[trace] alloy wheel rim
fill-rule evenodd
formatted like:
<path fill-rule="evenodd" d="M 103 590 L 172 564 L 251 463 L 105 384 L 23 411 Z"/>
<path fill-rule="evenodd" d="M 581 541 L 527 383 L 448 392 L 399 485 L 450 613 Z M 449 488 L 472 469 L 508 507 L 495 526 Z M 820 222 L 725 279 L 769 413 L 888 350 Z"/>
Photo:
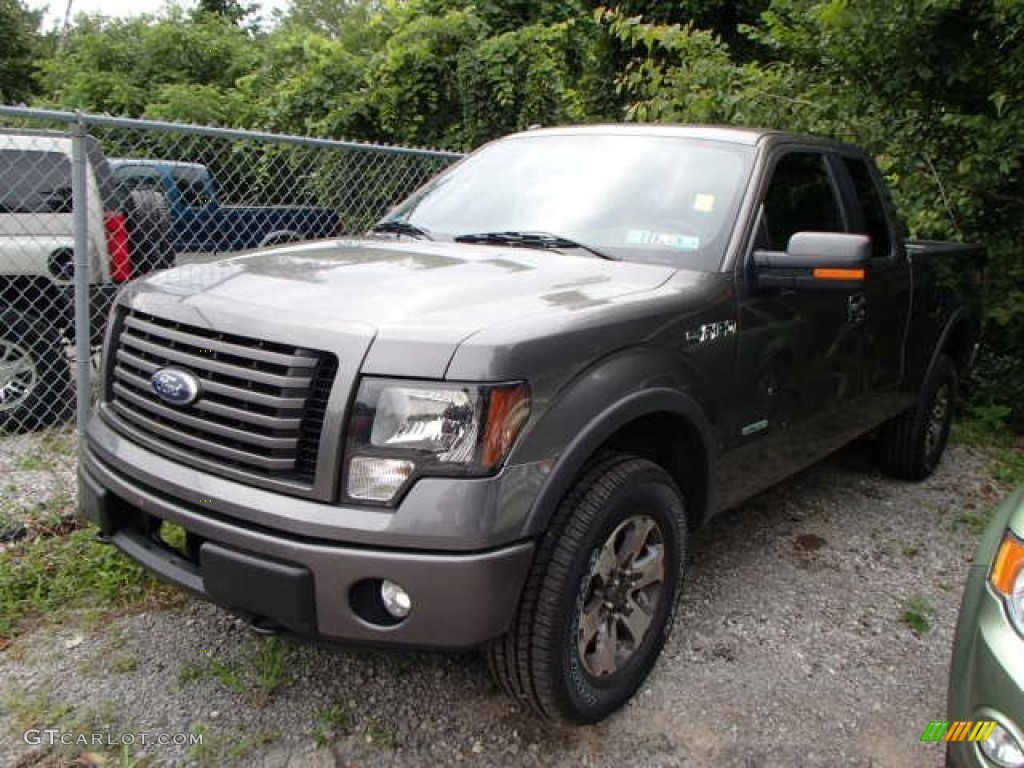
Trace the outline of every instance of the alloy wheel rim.
<path fill-rule="evenodd" d="M 928 418 L 925 429 L 925 454 L 930 457 L 936 452 L 941 441 L 946 423 L 948 419 L 951 404 L 947 385 L 943 385 L 936 393 Z"/>
<path fill-rule="evenodd" d="M 623 667 L 641 646 L 651 629 L 655 615 L 665 591 L 665 538 L 658 522 L 648 515 L 636 515 L 628 518 L 618 525 L 599 548 L 593 550 L 588 571 L 581 584 L 577 621 L 576 643 L 580 660 L 587 673 L 596 678 L 608 677 Z"/>
<path fill-rule="evenodd" d="M 0 339 L 0 411 L 11 410 L 24 403 L 38 383 L 39 375 L 31 355 L 27 350 L 15 343 Z"/>

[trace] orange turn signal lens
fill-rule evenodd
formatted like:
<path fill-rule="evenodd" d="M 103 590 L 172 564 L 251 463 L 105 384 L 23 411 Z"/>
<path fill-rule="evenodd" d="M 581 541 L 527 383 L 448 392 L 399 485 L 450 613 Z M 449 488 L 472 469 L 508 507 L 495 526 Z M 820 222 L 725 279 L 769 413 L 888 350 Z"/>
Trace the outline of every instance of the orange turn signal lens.
<path fill-rule="evenodd" d="M 530 404 L 528 388 L 524 383 L 508 387 L 498 387 L 491 390 L 481 460 L 482 467 L 492 469 L 503 461 L 519 432 L 529 416 Z"/>
<path fill-rule="evenodd" d="M 859 269 L 815 268 L 813 272 L 814 279 L 819 280 L 863 281 L 865 278 L 865 269 Z"/>
<path fill-rule="evenodd" d="M 994 561 L 990 575 L 990 583 L 1001 594 L 1006 597 L 1010 597 L 1014 591 L 1014 586 L 1024 567 L 1024 543 L 1008 532 L 1001 545 Z"/>

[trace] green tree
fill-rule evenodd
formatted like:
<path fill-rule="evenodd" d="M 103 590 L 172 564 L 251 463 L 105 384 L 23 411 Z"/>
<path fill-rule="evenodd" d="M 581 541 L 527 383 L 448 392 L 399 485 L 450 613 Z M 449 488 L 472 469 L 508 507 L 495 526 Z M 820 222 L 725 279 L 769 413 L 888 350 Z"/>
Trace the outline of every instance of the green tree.
<path fill-rule="evenodd" d="M 200 21 L 204 15 L 212 15 L 225 19 L 233 24 L 240 24 L 242 20 L 254 13 L 258 5 L 244 3 L 239 0 L 199 0 L 193 13 L 193 18 Z"/>
<path fill-rule="evenodd" d="M 718 38 L 692 26 L 656 24 L 608 10 L 601 15 L 610 32 L 634 53 L 616 80 L 630 118 L 650 120 L 711 121 L 764 125 L 829 135 L 862 144 L 875 153 L 916 236 L 960 238 L 988 243 L 991 256 L 985 355 L 982 359 L 975 400 L 1012 409 L 1019 426 L 1024 426 L 1024 270 L 1020 243 L 1024 241 L 1024 199 L 1021 175 L 1024 150 L 1024 4 L 999 0 L 916 0 L 895 4 L 882 0 L 830 1 L 774 0 L 758 22 L 743 29 L 758 55 L 744 63 Z"/>
<path fill-rule="evenodd" d="M 35 61 L 41 46 L 38 30 L 41 18 L 41 12 L 31 11 L 18 0 L 0 0 L 0 103 L 15 103 L 26 101 L 37 89 L 35 80 L 36 66 Z"/>
<path fill-rule="evenodd" d="M 144 116 L 151 105 L 166 104 L 169 98 L 182 107 L 187 102 L 179 95 L 190 86 L 203 86 L 207 89 L 195 91 L 200 101 L 209 104 L 208 95 L 215 90 L 225 94 L 235 88 L 237 80 L 256 69 L 259 55 L 258 46 L 248 34 L 223 17 L 207 15 L 197 20 L 188 19 L 179 9 L 172 9 L 165 17 L 156 19 L 144 16 L 128 19 L 78 16 L 62 52 L 42 64 L 47 103 L 128 116 Z M 216 110 L 205 112 L 211 116 L 221 113 L 218 123 L 233 125 L 241 123 L 240 116 L 226 112 L 233 102 L 229 99 Z M 162 116 L 172 115 L 166 108 L 160 108 Z"/>

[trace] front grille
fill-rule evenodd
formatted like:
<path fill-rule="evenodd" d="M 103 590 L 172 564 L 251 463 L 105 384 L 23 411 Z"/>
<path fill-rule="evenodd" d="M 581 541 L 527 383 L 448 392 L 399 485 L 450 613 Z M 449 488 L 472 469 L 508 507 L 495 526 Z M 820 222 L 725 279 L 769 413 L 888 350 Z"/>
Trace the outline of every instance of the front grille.
<path fill-rule="evenodd" d="M 119 323 L 109 394 L 109 408 L 136 432 L 175 457 L 207 467 L 213 465 L 270 478 L 312 485 L 315 479 L 317 453 L 330 391 L 337 369 L 337 358 L 332 354 L 203 329 L 130 310 Z M 172 405 L 156 395 L 149 383 L 154 372 L 166 367 L 180 368 L 193 374 L 200 382 L 200 396 L 190 405 Z"/>

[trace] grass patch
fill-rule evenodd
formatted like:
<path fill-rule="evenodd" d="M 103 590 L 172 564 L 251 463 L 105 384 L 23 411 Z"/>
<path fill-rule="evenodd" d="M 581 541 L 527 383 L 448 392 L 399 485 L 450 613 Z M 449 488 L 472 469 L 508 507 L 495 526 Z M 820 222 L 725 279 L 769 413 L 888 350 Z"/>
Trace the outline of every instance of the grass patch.
<path fill-rule="evenodd" d="M 293 664 L 291 648 L 284 642 L 276 638 L 263 639 L 250 639 L 252 645 L 236 657 L 222 657 L 204 654 L 200 660 L 186 663 L 178 678 L 183 682 L 212 680 L 233 691 L 248 696 L 256 706 L 265 706 L 277 691 L 288 682 Z"/>
<path fill-rule="evenodd" d="M 47 694 L 30 695 L 22 691 L 14 691 L 6 697 L 3 703 L 3 709 L 12 715 L 16 725 L 23 730 L 35 727 L 53 728 L 72 713 L 75 708 L 66 702 L 53 702 Z"/>
<path fill-rule="evenodd" d="M 964 527 L 974 535 L 981 535 L 985 529 L 989 521 L 991 514 L 989 511 L 981 512 L 968 511 L 963 513 L 957 518 L 957 522 Z"/>
<path fill-rule="evenodd" d="M 207 680 L 215 680 L 225 687 L 238 692 L 245 692 L 247 687 L 243 680 L 242 670 L 237 663 L 227 659 L 215 658 L 207 658 L 199 662 L 190 662 L 186 664 L 179 675 L 179 679 L 183 682 Z"/>
<path fill-rule="evenodd" d="M 25 621 L 41 618 L 60 618 L 67 609 L 87 608 L 94 613 L 122 612 L 153 604 L 170 602 L 175 593 L 113 547 L 95 541 L 95 530 L 90 527 L 72 531 L 69 535 L 33 538 L 0 553 L 0 637 L 11 637 Z"/>
<path fill-rule="evenodd" d="M 131 655 L 121 655 L 115 657 L 111 663 L 111 669 L 115 672 L 123 674 L 136 671 L 138 667 L 138 661 L 136 657 Z"/>
<path fill-rule="evenodd" d="M 903 606 L 902 619 L 918 637 L 930 631 L 934 608 L 927 599 L 920 595 L 915 595 L 904 602 Z"/>
<path fill-rule="evenodd" d="M 37 453 L 31 453 L 20 456 L 17 460 L 15 465 L 16 469 L 23 471 L 43 471 L 52 469 L 52 465 L 47 458 Z"/>
<path fill-rule="evenodd" d="M 290 651 L 283 641 L 277 638 L 268 638 L 258 642 L 253 658 L 260 695 L 268 699 L 287 682 L 288 675 L 287 671 L 290 665 Z"/>
<path fill-rule="evenodd" d="M 337 737 L 350 729 L 352 722 L 351 716 L 346 708 L 339 704 L 335 704 L 316 713 L 315 720 L 315 725 L 312 733 L 314 740 L 318 747 L 325 747 L 332 743 Z"/>
<path fill-rule="evenodd" d="M 1012 487 L 1024 484 L 1024 436 L 1016 435 L 1004 423 L 1010 409 L 994 406 L 975 406 L 970 408 L 967 415 L 961 420 L 954 422 L 952 440 L 957 443 L 970 446 L 980 450 L 991 460 L 993 476 L 1003 484 Z"/>

